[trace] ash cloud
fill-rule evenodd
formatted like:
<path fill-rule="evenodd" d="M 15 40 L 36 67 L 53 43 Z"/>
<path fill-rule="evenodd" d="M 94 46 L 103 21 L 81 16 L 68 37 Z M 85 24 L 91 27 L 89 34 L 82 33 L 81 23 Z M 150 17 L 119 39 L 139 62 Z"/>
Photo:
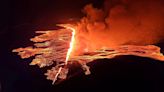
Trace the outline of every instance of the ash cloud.
<path fill-rule="evenodd" d="M 83 11 L 86 15 L 86 17 L 83 17 L 80 22 L 79 22 L 77 27 L 78 31 L 76 37 L 78 38 L 77 45 L 80 44 L 78 48 L 83 48 L 86 50 L 93 50 L 98 49 L 104 47 L 111 47 L 121 45 L 133 44 L 138 45 L 142 45 L 155 44 L 159 42 L 160 40 L 164 39 L 164 2 L 161 0 L 105 0 L 104 5 L 101 9 L 96 8 L 91 5 L 93 4 L 86 5 L 83 10 Z"/>

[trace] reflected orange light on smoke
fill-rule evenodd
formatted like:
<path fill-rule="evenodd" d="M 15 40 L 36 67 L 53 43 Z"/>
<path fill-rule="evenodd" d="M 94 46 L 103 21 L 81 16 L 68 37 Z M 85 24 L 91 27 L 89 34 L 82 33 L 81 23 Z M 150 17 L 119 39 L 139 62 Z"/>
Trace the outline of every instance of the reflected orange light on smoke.
<path fill-rule="evenodd" d="M 34 46 L 27 47 L 14 49 L 12 52 L 16 52 L 23 58 L 29 58 L 35 56 L 30 65 L 37 65 L 41 68 L 49 66 L 52 66 L 52 68 L 47 70 L 46 76 L 48 80 L 53 80 L 52 85 L 59 79 L 61 80 L 66 79 L 69 72 L 69 65 L 73 64 L 74 61 L 80 64 L 81 67 L 84 71 L 86 75 L 90 74 L 89 66 L 87 66 L 87 63 L 91 62 L 98 59 L 111 59 L 117 56 L 127 55 L 131 55 L 143 57 L 147 57 L 158 60 L 164 61 L 164 55 L 160 51 L 160 47 L 153 45 L 164 39 L 164 22 L 161 20 L 164 20 L 164 8 L 160 1 L 162 0 L 117 0 L 118 4 L 112 0 L 114 4 L 108 5 L 110 0 L 105 0 L 105 5 L 101 8 L 96 8 L 91 4 L 85 6 L 83 10 L 86 16 L 85 16 L 77 22 L 73 24 L 58 24 L 56 25 L 63 28 L 57 30 L 39 31 L 35 32 L 42 34 L 30 39 L 31 41 L 35 43 Z"/>

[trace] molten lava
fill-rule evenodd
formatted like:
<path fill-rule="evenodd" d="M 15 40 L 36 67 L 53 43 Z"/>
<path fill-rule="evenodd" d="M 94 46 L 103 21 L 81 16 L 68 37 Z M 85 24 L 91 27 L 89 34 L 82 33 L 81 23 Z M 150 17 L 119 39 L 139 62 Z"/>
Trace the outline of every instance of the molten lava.
<path fill-rule="evenodd" d="M 70 57 L 72 51 L 74 47 L 75 37 L 75 29 L 71 27 L 65 27 L 68 29 L 72 30 L 72 35 L 70 43 L 70 46 L 67 52 L 65 63 L 66 61 L 66 65 Z"/>
<path fill-rule="evenodd" d="M 32 56 L 36 56 L 35 57 L 30 64 L 31 65 L 38 65 L 40 68 L 48 66 L 52 66 L 52 69 L 49 70 L 44 74 L 48 77 L 46 78 L 53 81 L 52 84 L 53 84 L 59 79 L 66 79 L 69 71 L 68 66 L 74 62 L 75 61 L 79 63 L 84 71 L 86 75 L 90 74 L 89 66 L 87 66 L 87 63 L 91 62 L 97 59 L 106 59 L 104 58 L 110 59 L 116 57 L 114 56 L 127 55 L 133 55 L 143 57 L 147 57 L 158 60 L 163 61 L 164 61 L 164 57 L 162 53 L 160 53 L 160 48 L 156 46 L 152 45 L 143 46 L 131 45 L 126 45 L 118 46 L 111 48 L 104 48 L 98 49 L 94 51 L 86 51 L 79 55 L 72 55 L 72 52 L 74 52 L 75 47 L 77 39 L 75 36 L 77 30 L 74 29 L 76 28 L 69 25 L 59 25 L 65 28 L 53 31 L 37 31 L 37 33 L 45 33 L 31 39 L 31 41 L 36 42 L 34 45 L 35 45 L 35 48 L 30 47 L 14 49 L 13 52 L 18 52 L 18 55 L 20 55 L 22 59 L 23 58 L 28 58 Z M 54 63 L 55 65 L 55 66 L 53 65 Z"/>
<path fill-rule="evenodd" d="M 72 32 L 71 40 L 69 46 L 69 48 L 67 52 L 65 61 L 65 65 L 67 65 L 69 59 L 72 51 L 73 49 L 74 44 L 75 40 L 75 29 L 71 27 L 67 26 L 63 26 L 66 27 L 68 30 L 69 28 Z M 54 84 L 57 79 L 57 78 L 60 73 L 62 69 L 62 68 L 61 66 L 55 76 L 54 80 L 53 80 L 52 84 Z"/>
<path fill-rule="evenodd" d="M 164 37 L 163 24 L 164 17 L 163 6 L 160 2 L 153 3 L 158 0 L 153 0 L 146 2 L 142 2 L 142 0 L 134 2 L 128 2 L 129 0 L 117 0 L 121 2 L 113 4 L 104 7 L 105 9 L 94 8 L 91 4 L 88 5 L 83 9 L 87 16 L 84 17 L 74 25 L 70 24 L 62 24 L 58 25 L 65 28 L 56 30 L 40 31 L 35 32 L 42 34 L 29 39 L 35 43 L 34 46 L 27 47 L 23 48 L 14 49 L 13 52 L 18 52 L 22 59 L 36 56 L 29 65 L 37 65 L 41 68 L 48 66 L 52 66 L 52 68 L 45 73 L 48 80 L 52 80 L 54 85 L 55 80 L 66 79 L 69 71 L 69 65 L 74 63 L 74 60 L 80 64 L 86 75 L 90 74 L 89 66 L 86 64 L 93 61 L 97 59 L 110 59 L 122 55 L 133 55 L 142 57 L 146 57 L 154 59 L 161 61 L 164 61 L 164 55 L 160 52 L 160 48 L 154 45 L 150 45 L 157 43 Z"/>

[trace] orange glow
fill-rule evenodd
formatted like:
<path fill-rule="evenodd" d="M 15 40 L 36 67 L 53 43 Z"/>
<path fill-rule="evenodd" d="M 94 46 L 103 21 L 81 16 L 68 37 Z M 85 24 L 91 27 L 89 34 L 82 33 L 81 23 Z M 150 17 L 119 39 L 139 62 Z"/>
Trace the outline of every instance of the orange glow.
<path fill-rule="evenodd" d="M 69 59 L 74 46 L 75 38 L 75 28 L 69 27 L 65 27 L 68 29 L 72 30 L 72 35 L 70 43 L 70 46 L 67 52 L 65 63 L 67 64 L 67 63 Z"/>
<path fill-rule="evenodd" d="M 69 59 L 74 46 L 75 38 L 75 29 L 72 27 L 71 27 L 64 25 L 64 27 L 72 31 L 71 40 L 69 45 L 70 45 L 66 55 L 65 64 L 66 66 L 67 64 Z M 54 79 L 53 80 L 52 84 L 54 84 L 55 83 L 57 79 L 59 74 L 61 73 L 62 67 L 60 67 L 57 72 L 57 74 L 56 74 Z"/>
<path fill-rule="evenodd" d="M 42 31 L 35 32 L 41 34 L 34 37 L 30 39 L 35 45 L 23 48 L 14 49 L 12 52 L 17 52 L 23 59 L 26 58 L 35 57 L 29 65 L 37 65 L 41 68 L 46 67 L 53 67 L 47 70 L 45 74 L 48 80 L 52 80 L 53 85 L 58 79 L 62 80 L 67 78 L 67 75 L 72 73 L 69 73 L 69 65 L 75 66 L 71 64 L 78 63 L 81 67 L 86 75 L 90 74 L 90 68 L 87 64 L 90 62 L 101 59 L 111 59 L 117 56 L 128 55 L 144 57 L 148 57 L 157 60 L 164 61 L 164 55 L 160 51 L 160 47 L 152 45 L 159 43 L 164 39 L 164 31 L 162 31 L 164 28 L 164 13 L 164 7 L 160 0 L 147 0 L 150 2 L 142 2 L 146 0 L 117 0 L 116 3 L 115 0 L 104 0 L 105 2 L 103 7 L 96 8 L 91 4 L 85 6 L 83 10 L 85 16 L 78 21 L 74 23 L 74 17 L 71 24 L 56 24 L 62 29 Z"/>
<path fill-rule="evenodd" d="M 58 76 L 60 73 L 62 69 L 62 68 L 61 66 L 58 70 L 58 72 L 56 74 L 54 79 L 52 83 L 53 85 L 55 83 L 58 77 Z"/>

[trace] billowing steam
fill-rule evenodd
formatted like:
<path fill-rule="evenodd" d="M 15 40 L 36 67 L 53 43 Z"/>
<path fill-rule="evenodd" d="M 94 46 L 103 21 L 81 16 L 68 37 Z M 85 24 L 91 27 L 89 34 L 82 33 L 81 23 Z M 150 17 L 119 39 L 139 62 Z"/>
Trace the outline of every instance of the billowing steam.
<path fill-rule="evenodd" d="M 145 45 L 158 43 L 160 40 L 164 39 L 164 7 L 162 1 L 163 0 L 105 0 L 104 7 L 100 8 L 102 9 L 95 8 L 90 4 L 85 6 L 83 10 L 83 11 L 86 15 L 86 17 L 82 18 L 78 25 L 78 32 L 76 36 L 79 40 L 76 44 L 78 45 L 81 51 L 83 47 L 83 50 L 93 50 L 98 49 L 104 47 L 111 47 L 121 45 L 133 44 L 138 45 Z"/>

